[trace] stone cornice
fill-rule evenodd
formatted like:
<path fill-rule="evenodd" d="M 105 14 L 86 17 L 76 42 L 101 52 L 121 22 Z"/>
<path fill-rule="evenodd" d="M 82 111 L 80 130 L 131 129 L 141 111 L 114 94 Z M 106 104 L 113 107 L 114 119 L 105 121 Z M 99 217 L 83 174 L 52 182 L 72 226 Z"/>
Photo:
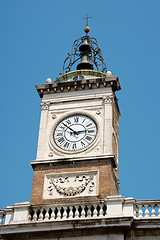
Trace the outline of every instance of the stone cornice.
<path fill-rule="evenodd" d="M 83 229 L 81 230 L 90 229 L 97 229 L 109 227 L 108 228 L 118 227 L 120 231 L 120 229 L 126 228 L 131 226 L 133 220 L 132 217 L 119 217 L 112 219 L 113 218 L 107 219 L 99 219 L 97 225 L 97 219 L 88 219 L 79 221 L 75 220 L 69 220 L 65 222 L 64 221 L 54 222 L 40 222 L 21 224 L 16 224 L 6 225 L 0 226 L 0 234 L 3 235 L 18 233 L 23 233 L 21 234 L 28 233 L 32 233 L 45 232 L 52 231 L 52 235 L 54 230 L 55 231 L 59 230 L 63 231 L 70 230 L 78 229 L 76 230 Z"/>
<path fill-rule="evenodd" d="M 49 94 L 66 92 L 71 91 L 79 91 L 93 89 L 111 87 L 113 92 L 118 91 L 121 89 L 119 81 L 118 76 L 115 76 L 111 77 L 101 78 L 85 80 L 77 81 L 56 82 L 55 83 L 38 85 L 35 86 L 40 97 L 43 98 L 43 96 Z"/>
<path fill-rule="evenodd" d="M 31 161 L 30 163 L 33 169 L 37 166 L 40 165 L 38 166 L 45 165 L 66 164 L 73 163 L 81 161 L 97 161 L 101 160 L 102 162 L 102 160 L 107 161 L 105 160 L 111 161 L 112 164 L 115 169 L 117 166 L 116 160 L 114 155 L 100 155 L 98 156 L 92 156 L 78 157 L 74 157 L 76 156 L 62 158 L 52 159 L 41 159 L 43 160 L 39 159 L 34 161 Z"/>

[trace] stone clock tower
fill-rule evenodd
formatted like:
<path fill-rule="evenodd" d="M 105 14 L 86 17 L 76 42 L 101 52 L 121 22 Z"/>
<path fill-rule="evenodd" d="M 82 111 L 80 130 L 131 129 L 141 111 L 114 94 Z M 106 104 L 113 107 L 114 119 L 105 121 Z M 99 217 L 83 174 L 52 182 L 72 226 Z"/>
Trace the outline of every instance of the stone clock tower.
<path fill-rule="evenodd" d="M 36 160 L 31 162 L 34 172 L 31 202 L 22 202 L 13 204 L 0 211 L 0 240 L 26 240 L 30 239 L 37 240 L 145 240 L 160 239 L 160 200 L 136 200 L 131 197 L 124 197 L 119 194 L 119 164 L 118 160 L 119 144 L 119 118 L 120 114 L 117 100 L 115 92 L 120 90 L 119 80 L 117 76 L 112 76 L 111 72 L 107 71 L 100 49 L 96 40 L 88 35 L 90 29 L 87 25 L 84 30 L 86 35 L 74 41 L 71 54 L 68 54 L 63 66 L 63 73 L 53 84 L 51 79 L 47 79 L 45 84 L 36 86 L 39 95 L 42 100 L 41 105 L 41 118 L 39 132 L 37 155 Z"/>
<path fill-rule="evenodd" d="M 46 79 L 46 84 L 36 86 L 38 93 L 42 100 L 41 107 L 41 119 L 40 123 L 37 156 L 36 160 L 31 162 L 34 172 L 33 184 L 31 202 L 32 205 L 70 202 L 71 203 L 97 200 L 98 199 L 103 199 L 109 196 L 119 194 L 119 181 L 118 177 L 119 165 L 118 161 L 119 141 L 119 117 L 120 113 L 115 92 L 120 90 L 119 80 L 117 76 L 112 76 L 111 72 L 108 72 L 101 52 L 96 39 L 92 38 L 88 35 L 90 29 L 87 25 L 84 30 L 85 35 L 74 42 L 71 54 L 69 54 L 64 63 L 63 70 L 63 74 L 53 84 L 50 79 Z M 77 70 L 72 70 L 74 64 Z"/>

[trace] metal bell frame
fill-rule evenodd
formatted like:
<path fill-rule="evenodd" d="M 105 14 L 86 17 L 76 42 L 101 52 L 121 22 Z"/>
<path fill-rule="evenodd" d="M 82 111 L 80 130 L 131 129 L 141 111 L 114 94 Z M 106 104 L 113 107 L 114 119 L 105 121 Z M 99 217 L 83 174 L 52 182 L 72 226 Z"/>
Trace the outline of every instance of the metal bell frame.
<path fill-rule="evenodd" d="M 87 39 L 89 46 L 90 44 L 91 51 L 87 53 L 92 64 L 93 63 L 95 66 L 97 71 L 100 71 L 106 73 L 107 71 L 107 67 L 105 63 L 104 64 L 104 59 L 100 49 L 98 45 L 98 43 L 96 39 L 86 35 L 74 41 L 71 54 L 68 53 L 68 55 L 64 61 L 63 68 L 63 74 L 67 73 L 71 71 L 73 65 L 80 59 L 82 55 L 80 50 L 79 49 L 79 48 L 83 43 L 85 39 Z"/>

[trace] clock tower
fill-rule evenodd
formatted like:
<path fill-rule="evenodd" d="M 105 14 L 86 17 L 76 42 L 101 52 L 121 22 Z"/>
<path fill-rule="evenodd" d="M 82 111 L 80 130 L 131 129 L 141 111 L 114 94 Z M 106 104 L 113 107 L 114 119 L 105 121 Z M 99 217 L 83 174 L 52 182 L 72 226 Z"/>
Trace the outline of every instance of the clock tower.
<path fill-rule="evenodd" d="M 117 99 L 115 93 L 120 90 L 119 80 L 117 76 L 113 76 L 107 69 L 101 52 L 96 39 L 89 36 L 89 28 L 87 25 L 84 30 L 86 35 L 74 41 L 71 54 L 68 54 L 63 66 L 63 73 L 54 83 L 48 78 L 45 84 L 35 86 L 42 101 L 41 104 L 41 118 L 39 132 L 37 155 L 36 160 L 31 162 L 34 172 L 31 202 L 19 202 L 0 210 L 0 240 L 17 240 L 21 239 L 46 240 L 124 240 L 143 240 L 160 239 L 160 200 L 137 200 L 130 197 L 124 197 L 119 194 L 119 163 L 118 159 L 119 145 L 119 118 L 120 114 Z"/>
<path fill-rule="evenodd" d="M 119 80 L 117 76 L 112 76 L 111 72 L 107 71 L 102 54 L 96 39 L 88 36 L 90 30 L 87 25 L 84 30 L 86 35 L 74 41 L 71 54 L 68 55 L 64 62 L 62 75 L 53 83 L 48 77 L 45 84 L 35 86 L 42 100 L 41 105 L 41 115 L 37 154 L 36 160 L 31 162 L 34 172 L 31 202 L 32 205 L 47 204 L 55 203 L 56 204 L 68 202 L 73 203 L 103 199 L 109 196 L 119 194 L 119 181 L 118 177 L 119 165 L 118 159 L 119 145 L 119 119 L 120 113 L 115 92 L 120 90 Z M 76 70 L 72 69 L 76 64 Z"/>

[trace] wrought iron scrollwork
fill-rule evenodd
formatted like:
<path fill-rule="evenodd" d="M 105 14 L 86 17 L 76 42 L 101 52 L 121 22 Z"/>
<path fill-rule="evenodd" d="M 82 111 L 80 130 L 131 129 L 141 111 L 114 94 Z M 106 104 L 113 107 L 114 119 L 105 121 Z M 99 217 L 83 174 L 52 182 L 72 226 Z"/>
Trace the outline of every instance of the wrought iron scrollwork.
<path fill-rule="evenodd" d="M 96 39 L 86 35 L 74 41 L 72 48 L 71 54 L 68 53 L 68 55 L 65 60 L 63 66 L 63 74 L 70 72 L 72 70 L 72 66 L 79 60 L 81 59 L 81 53 L 79 50 L 80 45 L 84 42 L 84 41 L 86 38 L 90 46 L 91 51 L 88 54 L 90 61 L 95 66 L 96 70 L 106 73 L 107 72 L 107 68 L 100 48 L 99 49 L 98 43 Z"/>

